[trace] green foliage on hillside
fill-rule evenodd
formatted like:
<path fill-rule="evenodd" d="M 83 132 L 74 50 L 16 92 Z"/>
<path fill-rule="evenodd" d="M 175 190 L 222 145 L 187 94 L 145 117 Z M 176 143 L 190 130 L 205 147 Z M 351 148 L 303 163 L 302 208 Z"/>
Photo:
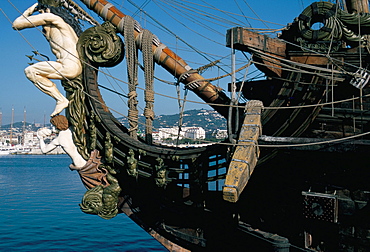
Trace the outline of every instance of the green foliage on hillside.
<path fill-rule="evenodd" d="M 202 127 L 206 132 L 213 131 L 217 129 L 226 129 L 226 119 L 217 112 L 213 110 L 198 109 L 196 110 L 189 110 L 184 112 L 183 114 L 182 127 Z M 154 132 L 160 128 L 178 127 L 180 119 L 180 114 L 174 114 L 172 115 L 162 115 L 156 116 L 153 124 Z M 139 127 L 140 131 L 145 132 L 145 118 L 141 115 L 139 118 Z M 127 118 L 123 117 L 118 119 L 127 127 L 129 126 Z"/>

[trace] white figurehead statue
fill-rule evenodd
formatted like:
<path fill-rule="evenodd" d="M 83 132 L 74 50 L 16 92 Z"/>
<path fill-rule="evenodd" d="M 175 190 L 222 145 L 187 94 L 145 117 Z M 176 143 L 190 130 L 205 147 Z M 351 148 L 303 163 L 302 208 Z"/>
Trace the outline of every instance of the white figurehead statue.
<path fill-rule="evenodd" d="M 26 77 L 33 82 L 36 87 L 56 100 L 56 106 L 50 117 L 52 117 L 58 114 L 68 107 L 69 102 L 67 98 L 62 95 L 54 83 L 49 79 L 65 80 L 69 80 L 77 77 L 82 71 L 81 63 L 78 57 L 76 46 L 78 39 L 77 35 L 80 31 L 80 27 L 76 23 L 76 22 L 69 13 L 60 7 L 60 0 L 40 0 L 30 7 L 20 16 L 13 22 L 13 29 L 20 30 L 27 28 L 33 28 L 41 25 L 45 38 L 49 41 L 52 52 L 56 57 L 56 61 L 45 61 L 36 63 L 26 68 L 25 71 Z M 39 14 L 32 15 L 38 10 Z"/>
<path fill-rule="evenodd" d="M 72 133 L 69 127 L 68 121 L 66 117 L 62 115 L 58 115 L 51 118 L 50 122 L 56 127 L 57 131 L 57 135 L 49 144 L 45 144 L 44 137 L 50 136 L 52 133 L 51 129 L 44 128 L 37 130 L 37 136 L 40 142 L 40 148 L 43 153 L 47 153 L 55 149 L 56 147 L 61 146 L 64 151 L 69 155 L 73 162 L 73 165 L 77 167 L 83 167 L 87 163 L 85 159 L 80 155 L 73 141 Z"/>

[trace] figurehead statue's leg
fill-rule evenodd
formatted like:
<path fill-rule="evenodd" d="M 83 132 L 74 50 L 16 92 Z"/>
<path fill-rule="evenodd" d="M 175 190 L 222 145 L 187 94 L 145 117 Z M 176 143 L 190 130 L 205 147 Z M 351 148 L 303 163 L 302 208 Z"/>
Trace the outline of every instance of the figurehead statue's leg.
<path fill-rule="evenodd" d="M 52 62 L 40 62 L 30 66 L 25 69 L 26 76 L 38 89 L 52 97 L 56 100 L 56 106 L 54 111 L 52 112 L 51 117 L 55 116 L 63 111 L 63 109 L 67 108 L 69 103 L 68 99 L 62 95 L 56 86 L 55 83 L 48 79 L 51 77 L 50 71 L 57 72 L 48 64 Z M 55 79 L 61 79 L 61 75 L 52 74 L 59 78 L 52 78 Z"/>

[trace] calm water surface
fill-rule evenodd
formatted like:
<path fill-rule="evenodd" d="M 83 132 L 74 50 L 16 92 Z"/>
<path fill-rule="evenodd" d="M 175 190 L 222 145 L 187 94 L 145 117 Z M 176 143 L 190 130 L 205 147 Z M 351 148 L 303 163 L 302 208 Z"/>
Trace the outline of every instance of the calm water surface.
<path fill-rule="evenodd" d="M 69 171 L 70 158 L 65 155 L 32 156 L 26 155 L 17 155 L 13 156 L 0 156 L 0 251 L 167 251 L 160 244 L 122 213 L 110 220 L 105 220 L 97 216 L 85 214 L 80 210 L 78 205 L 81 201 L 82 197 L 86 190 L 82 184 L 76 171 Z"/>

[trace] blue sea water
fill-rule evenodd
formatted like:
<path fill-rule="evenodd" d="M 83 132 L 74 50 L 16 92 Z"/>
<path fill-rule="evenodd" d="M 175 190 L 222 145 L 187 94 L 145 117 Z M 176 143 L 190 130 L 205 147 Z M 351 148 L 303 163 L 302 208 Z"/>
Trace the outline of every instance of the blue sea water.
<path fill-rule="evenodd" d="M 97 216 L 83 213 L 78 206 L 86 190 L 82 184 L 77 172 L 69 170 L 70 158 L 65 155 L 12 155 L 10 156 L 0 156 L 0 251 L 167 251 L 166 249 L 138 226 L 125 215 L 121 214 L 110 220 L 105 220 Z"/>

